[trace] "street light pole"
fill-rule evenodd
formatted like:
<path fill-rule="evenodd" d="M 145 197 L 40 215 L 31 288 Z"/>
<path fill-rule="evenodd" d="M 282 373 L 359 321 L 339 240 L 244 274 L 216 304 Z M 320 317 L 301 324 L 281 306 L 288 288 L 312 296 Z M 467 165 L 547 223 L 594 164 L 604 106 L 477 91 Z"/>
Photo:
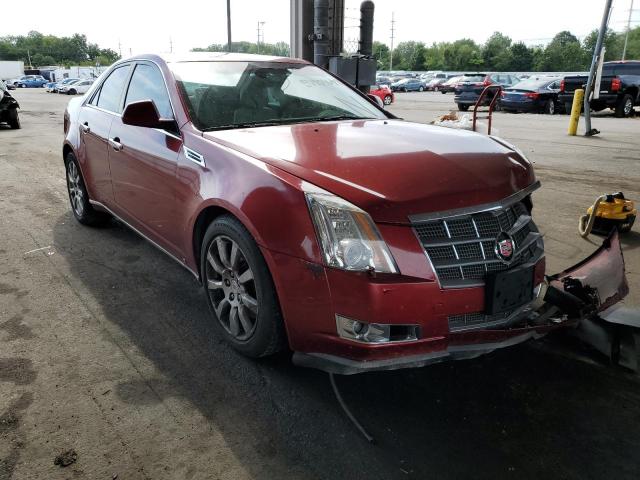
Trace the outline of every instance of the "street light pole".
<path fill-rule="evenodd" d="M 585 133 L 585 136 L 591 136 L 600 133 L 591 127 L 590 104 L 597 66 L 599 62 L 600 55 L 602 54 L 602 48 L 611 11 L 612 0 L 606 0 L 605 7 L 596 44 L 592 59 L 589 76 L 584 96 Z"/>

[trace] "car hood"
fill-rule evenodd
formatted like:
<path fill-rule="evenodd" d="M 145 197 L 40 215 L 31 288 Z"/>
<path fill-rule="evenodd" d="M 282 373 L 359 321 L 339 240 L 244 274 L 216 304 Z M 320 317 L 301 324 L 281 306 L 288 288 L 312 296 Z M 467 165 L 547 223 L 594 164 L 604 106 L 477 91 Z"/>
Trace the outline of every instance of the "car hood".
<path fill-rule="evenodd" d="M 301 124 L 228 130 L 204 133 L 204 137 L 284 170 L 351 202 L 368 212 L 376 222 L 409 223 L 408 216 L 461 208 L 498 201 L 534 183 L 535 178 L 531 164 L 517 153 L 489 137 L 472 132 L 395 120 L 363 120 Z"/>

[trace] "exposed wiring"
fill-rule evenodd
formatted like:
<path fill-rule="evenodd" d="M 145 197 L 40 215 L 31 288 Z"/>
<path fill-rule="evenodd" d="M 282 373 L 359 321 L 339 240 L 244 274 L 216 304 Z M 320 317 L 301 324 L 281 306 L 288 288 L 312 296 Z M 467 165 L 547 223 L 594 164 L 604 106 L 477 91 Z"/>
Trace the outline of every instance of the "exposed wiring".
<path fill-rule="evenodd" d="M 330 381 L 335 395 L 340 405 L 344 411 L 347 416 L 356 427 L 362 434 L 369 443 L 375 444 L 375 439 L 368 433 L 351 412 L 345 403 L 337 387 L 334 377 L 334 373 L 329 373 Z"/>

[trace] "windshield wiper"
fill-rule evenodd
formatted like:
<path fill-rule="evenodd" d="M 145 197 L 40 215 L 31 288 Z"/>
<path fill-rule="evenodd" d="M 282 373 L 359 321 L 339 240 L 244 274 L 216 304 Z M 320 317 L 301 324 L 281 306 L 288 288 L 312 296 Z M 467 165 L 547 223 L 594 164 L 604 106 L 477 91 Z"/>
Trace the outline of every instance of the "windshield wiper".
<path fill-rule="evenodd" d="M 203 132 L 207 132 L 211 131 L 231 129 L 248 128 L 258 127 L 265 126 L 273 126 L 280 125 L 280 122 L 272 122 L 250 122 L 238 123 L 223 125 L 218 125 L 202 129 Z"/>

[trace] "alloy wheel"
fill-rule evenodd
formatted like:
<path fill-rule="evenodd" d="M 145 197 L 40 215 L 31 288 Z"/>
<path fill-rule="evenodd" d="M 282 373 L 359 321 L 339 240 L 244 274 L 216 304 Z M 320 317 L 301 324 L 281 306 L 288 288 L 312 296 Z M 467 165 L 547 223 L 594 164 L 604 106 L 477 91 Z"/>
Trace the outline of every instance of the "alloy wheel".
<path fill-rule="evenodd" d="M 237 341 L 247 341 L 254 333 L 257 325 L 258 307 L 255 279 L 247 260 L 238 243 L 226 236 L 220 235 L 212 240 L 208 247 L 205 276 L 207 290 L 219 321 L 223 328 Z"/>
<path fill-rule="evenodd" d="M 633 107 L 633 103 L 632 99 L 628 98 L 624 106 L 624 112 L 625 116 L 629 116 Z"/>
<path fill-rule="evenodd" d="M 74 161 L 69 161 L 67 165 L 67 179 L 68 189 L 71 201 L 72 207 L 77 216 L 82 217 L 84 210 L 84 193 L 81 184 L 80 174 Z"/>

